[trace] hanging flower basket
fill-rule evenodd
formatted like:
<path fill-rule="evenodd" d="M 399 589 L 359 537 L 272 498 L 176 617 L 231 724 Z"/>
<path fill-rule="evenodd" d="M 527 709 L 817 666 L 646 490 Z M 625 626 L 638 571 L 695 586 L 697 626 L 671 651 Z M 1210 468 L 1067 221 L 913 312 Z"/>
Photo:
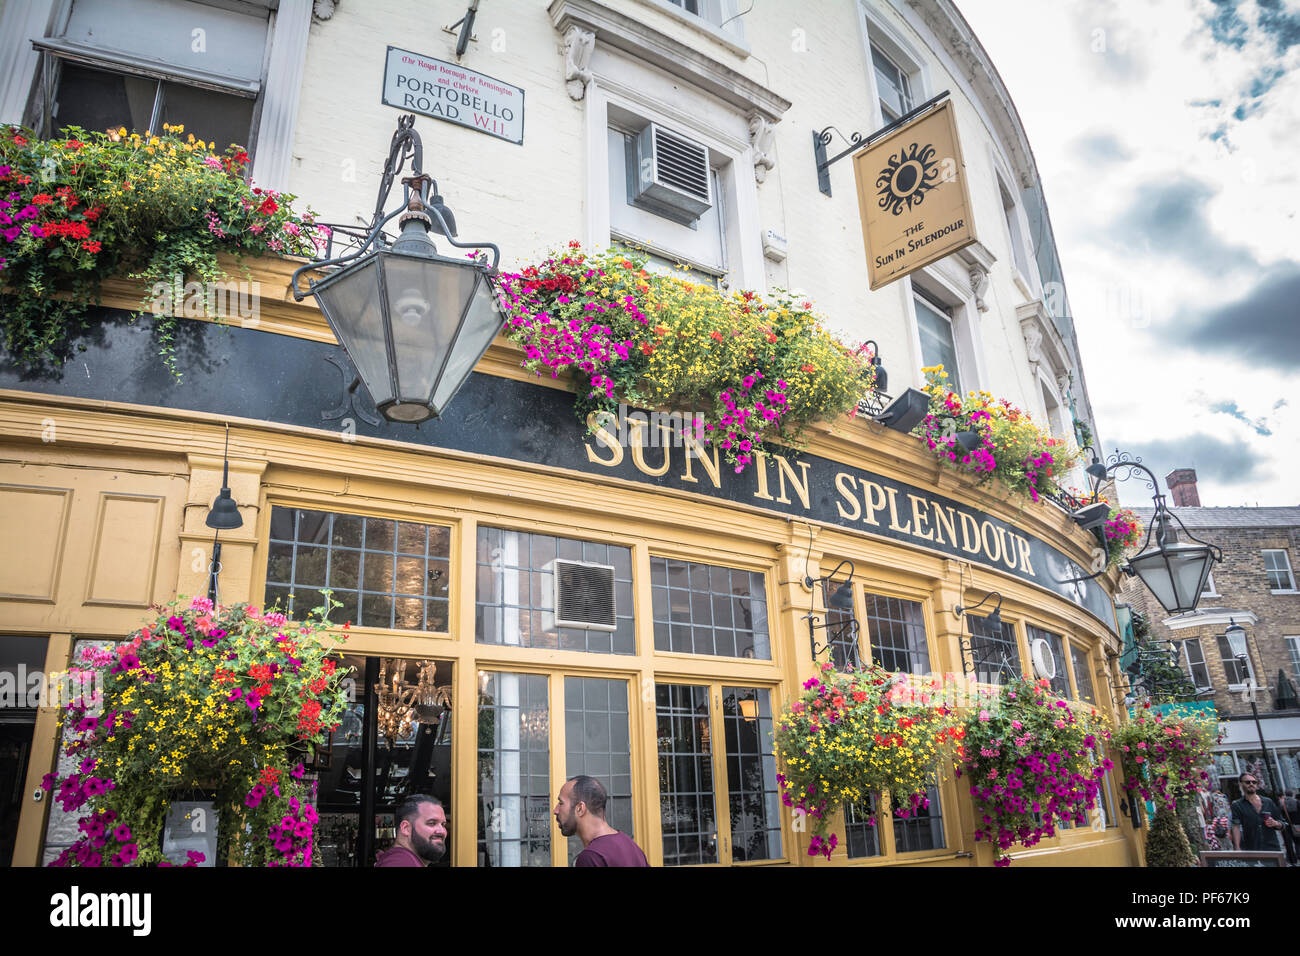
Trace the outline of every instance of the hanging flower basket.
<path fill-rule="evenodd" d="M 1115 731 L 1112 742 L 1119 754 L 1126 788 L 1161 807 L 1175 809 L 1177 804 L 1194 795 L 1209 778 L 1207 768 L 1214 747 L 1219 741 L 1217 719 L 1201 712 L 1163 714 L 1146 701 L 1138 708 L 1134 717 Z"/>
<path fill-rule="evenodd" d="M 342 678 L 322 638 L 325 608 L 302 624 L 248 605 L 216 608 L 204 597 L 183 606 L 173 602 L 155 621 L 112 649 L 88 648 L 71 672 L 79 692 L 65 705 L 62 722 L 70 732 L 64 753 L 79 760 L 75 771 L 63 779 L 48 773 L 42 784 L 66 812 L 85 811 L 79 823 L 80 837 L 52 864 L 59 866 L 174 865 L 162 855 L 162 832 L 173 800 L 199 788 L 207 792 L 210 815 L 217 819 L 216 858 L 246 866 L 311 866 L 317 817 L 297 745 L 320 743 L 338 723 L 346 704 Z M 189 851 L 187 865 L 211 862 L 203 852 Z"/>
<path fill-rule="evenodd" d="M 909 684 L 906 675 L 895 675 L 877 666 L 838 673 L 826 662 L 819 676 L 804 682 L 802 694 L 778 721 L 774 744 L 784 772 L 777 775 L 785 803 L 804 819 L 813 833 L 808 853 L 830 857 L 839 840 L 830 830 L 830 816 L 847 803 L 864 803 L 873 796 L 887 792 L 898 816 L 906 817 L 927 805 L 926 789 L 936 783 L 945 753 L 961 741 L 964 732 L 943 700 L 937 680 L 919 689 Z"/>
<path fill-rule="evenodd" d="M 986 702 L 965 719 L 965 768 L 978 819 L 974 839 L 994 842 L 1001 854 L 1016 844 L 1028 848 L 1055 834 L 1058 823 L 1086 825 L 1086 812 L 1094 808 L 1102 777 L 1113 763 L 1101 755 L 1101 740 L 1109 735 L 1095 708 L 1082 711 L 1049 693 L 1047 680 L 1031 683 L 1019 678 L 996 691 L 989 690 Z M 995 865 L 1008 866 L 1012 858 L 1001 855 Z"/>

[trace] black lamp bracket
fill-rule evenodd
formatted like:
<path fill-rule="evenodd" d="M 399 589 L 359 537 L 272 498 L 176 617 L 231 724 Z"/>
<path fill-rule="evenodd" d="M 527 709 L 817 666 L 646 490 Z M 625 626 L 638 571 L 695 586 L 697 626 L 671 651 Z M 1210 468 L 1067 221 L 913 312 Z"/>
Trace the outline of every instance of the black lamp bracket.
<path fill-rule="evenodd" d="M 952 609 L 952 613 L 959 619 L 965 612 L 978 609 L 992 598 L 997 597 L 997 604 L 989 615 L 1000 613 L 1003 598 L 999 592 L 991 591 L 977 603 L 967 606 L 957 605 Z"/>
<path fill-rule="evenodd" d="M 849 155 L 869 145 L 883 136 L 934 107 L 949 95 L 949 91 L 945 90 L 867 136 L 857 131 L 847 137 L 834 126 L 827 126 L 821 130 L 813 132 L 815 160 L 819 189 L 826 196 L 832 196 L 828 170 L 830 166 Z M 850 145 L 846 148 L 828 159 L 826 149 L 833 139 L 832 132 Z"/>
<path fill-rule="evenodd" d="M 809 612 L 802 617 L 808 621 L 812 655 L 814 662 L 822 654 L 837 646 L 843 648 L 849 667 L 856 668 L 861 666 L 858 650 L 858 637 L 860 626 L 855 616 L 846 621 L 834 624 L 827 620 L 820 620 L 810 607 Z M 848 566 L 849 574 L 843 585 L 853 582 L 855 567 L 851 561 L 846 559 L 839 562 L 829 574 L 815 578 L 806 572 L 803 585 L 811 591 L 818 586 L 832 581 L 842 568 Z M 819 629 L 827 630 L 827 640 L 819 645 L 816 634 Z"/>
<path fill-rule="evenodd" d="M 478 258 L 488 275 L 496 275 L 501 250 L 495 244 L 486 242 L 464 243 L 455 240 L 456 228 L 444 213 L 446 207 L 438 193 L 436 180 L 424 173 L 422 140 L 414 128 L 415 114 L 405 114 L 399 118 L 381 179 L 374 213 L 367 233 L 354 251 L 338 257 L 311 261 L 293 272 L 290 285 L 296 302 L 312 294 L 317 280 L 309 278 L 307 290 L 300 289 L 298 283 L 300 274 L 349 264 L 389 243 L 382 236 L 384 227 L 395 218 L 412 213 L 424 214 L 439 225 L 443 237 L 454 248 L 480 250 Z M 384 211 L 397 175 L 403 171 L 409 161 L 413 174 L 402 179 L 403 203 L 398 209 L 385 215 Z M 484 250 L 491 250 L 491 263 L 486 263 L 487 255 Z"/>

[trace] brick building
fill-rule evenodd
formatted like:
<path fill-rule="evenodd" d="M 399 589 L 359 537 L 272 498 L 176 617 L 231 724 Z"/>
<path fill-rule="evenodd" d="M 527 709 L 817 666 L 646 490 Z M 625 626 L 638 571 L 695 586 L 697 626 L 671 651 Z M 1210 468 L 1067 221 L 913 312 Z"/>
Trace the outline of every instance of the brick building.
<path fill-rule="evenodd" d="M 1300 553 L 1300 507 L 1199 507 L 1193 469 L 1177 469 L 1165 479 L 1178 503 L 1173 509 L 1191 534 L 1222 549 L 1223 561 L 1215 566 L 1196 612 L 1169 617 L 1136 578 L 1123 581 L 1122 597 L 1150 620 L 1152 640 L 1171 640 L 1178 649 L 1179 661 L 1203 700 L 1213 700 L 1226 723 L 1214 766 L 1226 793 L 1236 794 L 1236 778 L 1247 766 L 1254 771 L 1260 755 L 1259 728 L 1270 753 L 1270 784 L 1292 789 L 1300 787 L 1300 709 L 1294 691 L 1300 680 L 1300 592 L 1297 588 L 1295 562 Z M 1255 726 L 1249 699 L 1253 687 L 1261 728 Z M 1233 621 L 1245 629 L 1244 637 L 1224 635 Z M 1145 526 L 1151 520 L 1152 509 L 1136 509 Z M 1280 675 L 1289 679 L 1289 696 Z"/>

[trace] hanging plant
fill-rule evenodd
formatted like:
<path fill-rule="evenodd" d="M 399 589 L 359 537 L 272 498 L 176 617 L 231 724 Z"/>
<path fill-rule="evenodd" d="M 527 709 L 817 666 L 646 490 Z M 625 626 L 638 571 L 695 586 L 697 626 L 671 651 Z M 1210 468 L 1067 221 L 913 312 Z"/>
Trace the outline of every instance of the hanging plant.
<path fill-rule="evenodd" d="M 329 625 L 321 608 L 313 619 L 300 623 L 244 605 L 214 608 L 207 598 L 196 598 L 187 606 L 172 605 L 127 641 L 108 649 L 88 648 L 71 674 L 82 692 L 64 707 L 63 725 L 69 731 L 65 753 L 79 762 L 66 778 L 47 773 L 42 785 L 67 812 L 85 810 L 79 823 L 80 837 L 52 864 L 58 866 L 172 865 L 162 857 L 161 834 L 173 795 L 198 788 L 215 793 L 218 858 L 249 866 L 310 866 L 314 853 L 314 786 L 307 783 L 300 754 L 337 725 L 346 704 L 342 678 L 319 635 Z M 190 851 L 190 864 L 202 863 L 204 854 Z"/>
<path fill-rule="evenodd" d="M 1219 740 L 1217 719 L 1201 712 L 1173 712 L 1166 714 L 1152 708 L 1150 701 L 1144 701 L 1131 720 L 1120 726 L 1113 735 L 1113 744 L 1118 749 L 1126 789 L 1140 793 L 1143 799 L 1172 810 L 1180 803 L 1193 796 L 1209 778 L 1207 769 L 1213 749 Z"/>
<path fill-rule="evenodd" d="M 1103 525 L 1103 533 L 1107 546 L 1108 567 L 1116 566 L 1123 561 L 1127 551 L 1137 546 L 1142 534 L 1142 525 L 1136 513 L 1130 509 L 1111 509 L 1110 515 Z"/>
<path fill-rule="evenodd" d="M 895 675 L 874 664 L 864 669 L 838 672 L 828 663 L 822 665 L 820 676 L 805 681 L 802 692 L 776 724 L 775 745 L 783 770 L 778 776 L 784 804 L 803 815 L 812 832 L 808 855 L 830 855 L 838 844 L 838 836 L 830 831 L 830 816 L 846 803 L 865 803 L 871 796 L 887 793 L 898 816 L 905 817 L 928 805 L 925 791 L 936 782 L 946 750 L 959 745 L 964 733 L 946 705 L 936 680 L 920 690 L 909 685 L 905 675 Z"/>
<path fill-rule="evenodd" d="M 162 357 L 177 379 L 172 343 L 179 314 L 214 315 L 216 288 L 228 280 L 217 259 L 218 253 L 314 255 L 323 237 L 312 216 L 295 213 L 290 204 L 296 197 L 255 187 L 245 181 L 249 155 L 235 144 L 220 152 L 177 126 L 165 126 L 162 136 L 115 131 L 89 133 L 71 126 L 62 137 L 43 140 L 16 126 L 0 127 L 0 296 L 5 348 L 28 367 L 60 358 L 68 338 L 84 325 L 88 308 L 99 301 L 103 281 L 124 274 L 143 283 L 147 291 L 139 308 L 154 313 Z"/>
<path fill-rule="evenodd" d="M 1029 496 L 1035 503 L 1044 494 L 1056 495 L 1061 491 L 1060 481 L 1077 461 L 1079 455 L 1061 439 L 1054 438 L 1040 429 L 1028 415 L 1004 399 L 999 400 L 987 392 L 968 392 L 964 398 L 952 390 L 943 365 L 922 369 L 927 381 L 924 390 L 931 398 L 928 413 L 914 431 L 930 448 L 952 467 L 983 480 L 999 478 L 1017 493 Z M 968 453 L 957 441 L 957 434 L 971 431 L 978 435 L 978 445 Z"/>
<path fill-rule="evenodd" d="M 507 315 L 506 334 L 525 349 L 525 367 L 554 377 L 571 369 L 582 382 L 576 409 L 584 423 L 593 410 L 615 415 L 620 402 L 681 412 L 690 437 L 716 450 L 740 472 L 770 444 L 800 448 L 807 425 L 853 412 L 873 381 L 869 350 L 844 344 L 823 329 L 810 303 L 779 294 L 766 301 L 751 291 L 725 292 L 682 275 L 664 275 L 646 270 L 644 257 L 617 248 L 591 254 L 572 241 L 568 248 L 516 273 L 501 276 L 502 302 Z"/>
<path fill-rule="evenodd" d="M 1095 708 L 1079 713 L 1070 704 L 1049 693 L 1047 679 L 1033 683 L 1018 678 L 996 691 L 986 689 L 987 701 L 966 719 L 965 766 L 978 819 L 974 839 L 994 842 L 1001 854 L 995 865 L 1008 866 L 1012 858 L 1003 854 L 1015 844 L 1028 848 L 1055 834 L 1058 822 L 1085 825 L 1087 811 L 1094 808 L 1102 777 L 1114 764 L 1101 755 L 1101 740 L 1109 735 Z"/>

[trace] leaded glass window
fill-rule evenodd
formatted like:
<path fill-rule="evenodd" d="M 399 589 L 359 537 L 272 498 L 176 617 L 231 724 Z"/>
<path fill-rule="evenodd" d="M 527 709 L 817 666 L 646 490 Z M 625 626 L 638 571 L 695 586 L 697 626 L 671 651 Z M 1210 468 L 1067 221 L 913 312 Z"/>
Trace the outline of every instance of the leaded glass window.
<path fill-rule="evenodd" d="M 564 683 L 565 721 L 566 778 L 584 774 L 599 780 L 607 791 L 606 820 L 610 825 L 635 839 L 633 811 L 628 696 L 628 683 L 624 680 L 567 676 Z M 568 839 L 568 859 L 571 867 L 584 846 L 576 835 Z"/>
<path fill-rule="evenodd" d="M 877 797 L 873 794 L 863 803 L 844 804 L 845 838 L 846 851 L 849 859 L 855 859 L 881 855 L 880 837 L 877 825 Z"/>
<path fill-rule="evenodd" d="M 968 615 L 966 619 L 971 632 L 971 650 L 975 679 L 987 683 L 1002 684 L 1021 676 L 1021 666 L 1017 639 L 1013 625 L 1003 621 L 1000 626 L 990 625 L 988 617 Z"/>
<path fill-rule="evenodd" d="M 652 556 L 651 566 L 655 646 L 656 650 L 742 658 L 771 659 L 768 631 L 765 581 L 762 573 Z"/>
<path fill-rule="evenodd" d="M 829 648 L 831 660 L 836 670 L 845 670 L 860 666 L 860 656 L 858 638 L 858 628 L 850 596 L 845 607 L 832 607 L 832 599 L 843 582 L 829 581 L 823 583 L 823 599 L 826 606 L 825 628 L 820 629 L 824 635 L 820 641 Z"/>
<path fill-rule="evenodd" d="M 331 588 L 333 600 L 343 604 L 332 612 L 331 620 L 369 627 L 447 632 L 449 625 L 449 555 L 450 533 L 449 527 L 358 515 L 272 506 L 265 598 L 268 605 L 278 603 L 289 615 L 300 618 L 325 602 L 323 591 Z"/>
<path fill-rule="evenodd" d="M 931 786 L 925 791 L 929 802 L 928 806 L 919 808 L 906 817 L 900 817 L 901 808 L 894 808 L 894 821 L 895 853 L 905 853 L 940 849 L 945 847 L 941 806 L 937 787 Z"/>
<path fill-rule="evenodd" d="M 1087 652 L 1072 643 L 1070 649 L 1077 692 L 1077 699 L 1091 704 L 1095 703 L 1092 675 Z"/>
<path fill-rule="evenodd" d="M 718 854 L 712 764 L 712 745 L 708 687 L 692 685 L 657 684 L 656 689 L 657 725 L 663 854 L 664 866 L 714 863 L 718 861 Z"/>
<path fill-rule="evenodd" d="M 868 593 L 866 597 L 867 611 L 867 626 L 870 642 L 872 659 L 889 671 L 923 674 L 930 672 L 930 665 L 926 635 L 921 602 Z"/>
<path fill-rule="evenodd" d="M 1051 691 L 1062 698 L 1069 698 L 1071 694 L 1068 665 L 1061 636 L 1035 627 L 1029 626 L 1030 640 L 1042 639 L 1046 641 L 1055 664 L 1055 675 L 1050 682 Z"/>
<path fill-rule="evenodd" d="M 548 679 L 545 675 L 480 672 L 478 719 L 478 864 L 486 867 L 551 866 L 551 810 Z"/>
<path fill-rule="evenodd" d="M 733 861 L 776 859 L 782 856 L 780 817 L 781 802 L 777 783 L 770 693 L 767 689 L 729 686 L 723 688 L 723 719 L 726 738 L 727 766 Z"/>
<path fill-rule="evenodd" d="M 478 526 L 477 541 L 476 642 L 481 643 L 617 654 L 635 654 L 631 549 L 626 547 L 541 534 Z M 554 564 L 556 559 L 613 566 L 614 570 L 616 625 L 615 631 L 555 626 L 554 612 Z"/>

